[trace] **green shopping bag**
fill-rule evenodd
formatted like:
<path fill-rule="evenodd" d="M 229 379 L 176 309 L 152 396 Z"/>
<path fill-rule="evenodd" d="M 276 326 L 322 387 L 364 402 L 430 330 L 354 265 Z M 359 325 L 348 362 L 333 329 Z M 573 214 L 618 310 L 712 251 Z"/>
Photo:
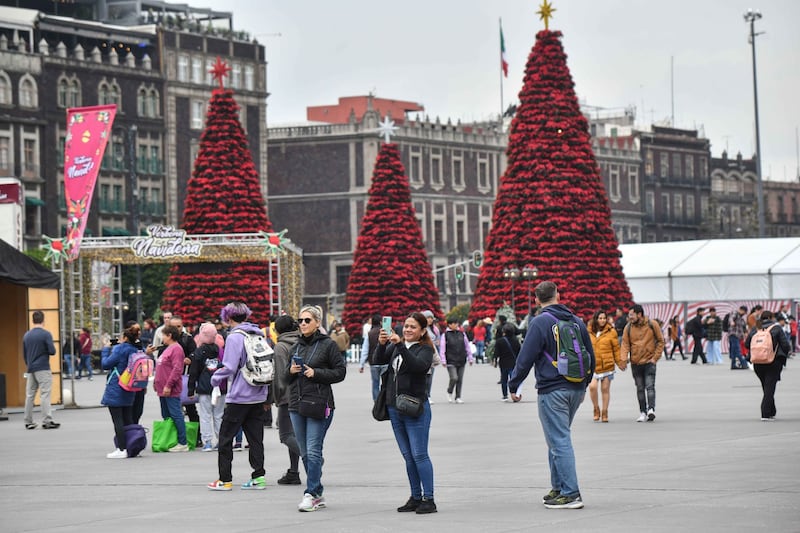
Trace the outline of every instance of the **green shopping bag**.
<path fill-rule="evenodd" d="M 153 422 L 152 443 L 151 447 L 153 452 L 165 452 L 178 443 L 177 429 L 172 418 L 164 420 L 156 420 Z M 194 450 L 196 445 L 199 426 L 199 422 L 185 422 L 186 428 L 187 442 L 190 450 Z"/>

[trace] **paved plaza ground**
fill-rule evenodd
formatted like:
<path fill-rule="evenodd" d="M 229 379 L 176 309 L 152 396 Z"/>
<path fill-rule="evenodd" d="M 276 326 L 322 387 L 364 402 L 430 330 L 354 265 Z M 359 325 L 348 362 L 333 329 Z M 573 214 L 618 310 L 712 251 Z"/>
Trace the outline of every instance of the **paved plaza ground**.
<path fill-rule="evenodd" d="M 395 511 L 409 496 L 403 463 L 388 423 L 372 421 L 368 371 L 362 374 L 351 364 L 345 381 L 335 386 L 337 409 L 325 446 L 324 485 L 328 508 L 311 514 L 296 511 L 304 486 L 281 486 L 274 483 L 288 467 L 288 458 L 275 429 L 265 429 L 267 491 L 241 491 L 237 487 L 250 476 L 246 453 L 234 454 L 234 492 L 209 492 L 204 485 L 217 478 L 216 453 L 155 454 L 148 450 L 137 459 L 107 460 L 104 455 L 112 450 L 113 430 L 108 410 L 96 407 L 102 395 L 104 376 L 75 383 L 75 400 L 81 408 L 56 411 L 60 430 L 24 430 L 22 414 L 14 409 L 0 426 L 0 531 L 115 532 L 239 532 L 264 531 L 367 532 L 397 531 L 444 532 L 716 531 L 800 531 L 800 362 L 792 359 L 778 386 L 776 422 L 759 421 L 760 386 L 754 372 L 662 360 L 658 365 L 656 421 L 636 424 L 637 406 L 630 372 L 618 372 L 613 383 L 609 424 L 593 423 L 588 395 L 572 427 L 584 510 L 547 510 L 540 499 L 549 488 L 546 448 L 537 416 L 532 377 L 523 390 L 523 403 L 501 403 L 497 370 L 485 364 L 466 369 L 463 405 L 446 403 L 446 372 L 436 372 L 430 450 L 435 472 L 437 514 L 420 516 Z M 143 421 L 148 427 L 159 414 L 157 396 L 149 391 Z"/>

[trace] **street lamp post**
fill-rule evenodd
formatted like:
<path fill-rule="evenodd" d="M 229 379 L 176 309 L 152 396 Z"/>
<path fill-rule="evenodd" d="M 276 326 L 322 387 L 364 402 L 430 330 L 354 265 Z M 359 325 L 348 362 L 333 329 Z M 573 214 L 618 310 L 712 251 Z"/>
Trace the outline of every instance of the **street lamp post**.
<path fill-rule="evenodd" d="M 137 279 L 137 286 L 129 286 L 129 294 L 131 297 L 135 296 L 136 314 L 136 321 L 141 323 L 142 317 L 142 289 L 141 285 Z"/>
<path fill-rule="evenodd" d="M 515 281 L 520 277 L 520 273 L 519 268 L 513 267 L 503 269 L 503 275 L 504 279 L 511 279 L 511 306 L 514 312 L 514 320 L 516 323 L 515 289 Z"/>
<path fill-rule="evenodd" d="M 762 18 L 761 12 L 750 9 L 744 14 L 744 19 L 750 26 L 749 42 L 752 50 L 753 84 L 754 92 L 755 128 L 756 152 L 757 197 L 758 213 L 758 232 L 759 238 L 765 237 L 765 219 L 763 189 L 761 166 L 762 159 L 760 147 L 759 115 L 758 106 L 757 79 L 756 58 L 755 37 L 761 33 L 756 33 L 754 29 L 754 22 Z"/>
<path fill-rule="evenodd" d="M 523 268 L 522 273 L 522 278 L 527 281 L 528 312 L 528 315 L 531 315 L 532 311 L 531 287 L 531 283 L 538 275 L 538 268 L 528 265 Z"/>
<path fill-rule="evenodd" d="M 138 128 L 136 124 L 132 124 L 127 131 L 129 166 L 129 178 L 131 190 L 131 201 L 132 235 L 137 237 L 140 233 L 140 216 L 139 193 L 138 176 L 136 170 L 136 159 L 135 144 Z M 136 301 L 136 321 L 140 322 L 142 318 L 141 293 L 142 291 L 141 268 L 139 264 L 135 264 L 136 285 L 135 289 Z M 135 294 L 132 290 L 131 294 Z"/>

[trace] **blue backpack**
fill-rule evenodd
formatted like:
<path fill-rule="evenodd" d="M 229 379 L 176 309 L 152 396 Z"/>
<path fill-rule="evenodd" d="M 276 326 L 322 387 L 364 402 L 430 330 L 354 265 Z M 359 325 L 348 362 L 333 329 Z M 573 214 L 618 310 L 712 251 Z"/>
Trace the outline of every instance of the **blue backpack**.
<path fill-rule="evenodd" d="M 552 328 L 557 347 L 557 354 L 555 358 L 545 350 L 544 354 L 557 369 L 559 374 L 568 381 L 581 384 L 592 373 L 591 354 L 584 344 L 579 325 L 574 320 L 561 320 L 546 311 L 541 314 L 550 317 L 554 322 Z"/>

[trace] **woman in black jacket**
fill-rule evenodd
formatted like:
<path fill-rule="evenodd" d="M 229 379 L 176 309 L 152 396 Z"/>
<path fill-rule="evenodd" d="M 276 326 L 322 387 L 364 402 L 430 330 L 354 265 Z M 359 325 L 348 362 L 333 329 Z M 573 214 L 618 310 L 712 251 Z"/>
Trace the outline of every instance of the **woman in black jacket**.
<path fill-rule="evenodd" d="M 509 323 L 499 329 L 495 343 L 495 365 L 500 367 L 501 375 L 501 380 L 500 380 L 502 396 L 502 401 L 508 402 L 508 379 L 516 363 L 516 359 L 520 349 L 520 345 L 517 339 L 514 326 Z"/>
<path fill-rule="evenodd" d="M 773 421 L 776 414 L 776 408 L 774 398 L 777 383 L 780 379 L 782 369 L 786 364 L 787 357 L 791 351 L 791 346 L 783 330 L 778 324 L 775 328 L 774 314 L 770 311 L 763 311 L 760 316 L 762 330 L 771 328 L 770 332 L 772 340 L 772 345 L 776 352 L 774 360 L 767 364 L 753 364 L 754 370 L 762 385 L 763 395 L 761 406 L 761 421 Z M 750 350 L 752 338 L 759 329 L 755 327 L 749 334 L 744 345 Z"/>
<path fill-rule="evenodd" d="M 310 512 L 326 507 L 321 480 L 323 459 L 322 452 L 324 438 L 332 421 L 335 405 L 331 384 L 343 381 L 346 374 L 346 365 L 335 342 L 319 330 L 323 311 L 317 306 L 306 305 L 300 311 L 298 321 L 301 335 L 291 352 L 292 362 L 285 374 L 290 392 L 288 410 L 307 476 L 307 485 L 303 498 L 298 506 L 299 511 Z"/>
<path fill-rule="evenodd" d="M 406 468 L 412 494 L 406 504 L 398 508 L 398 512 L 415 512 L 420 515 L 437 512 L 434 500 L 433 467 L 428 452 L 428 446 L 431 418 L 431 410 L 426 391 L 426 377 L 433 361 L 434 345 L 427 332 L 427 319 L 422 313 L 413 313 L 404 321 L 402 341 L 395 332 L 390 336 L 384 331 L 380 332 L 379 343 L 373 356 L 376 365 L 388 364 L 386 387 L 387 408 L 396 440 L 406 464 Z M 421 400 L 423 407 L 422 412 L 418 417 L 400 413 L 396 406 L 396 399 L 399 394 L 407 394 Z"/>

